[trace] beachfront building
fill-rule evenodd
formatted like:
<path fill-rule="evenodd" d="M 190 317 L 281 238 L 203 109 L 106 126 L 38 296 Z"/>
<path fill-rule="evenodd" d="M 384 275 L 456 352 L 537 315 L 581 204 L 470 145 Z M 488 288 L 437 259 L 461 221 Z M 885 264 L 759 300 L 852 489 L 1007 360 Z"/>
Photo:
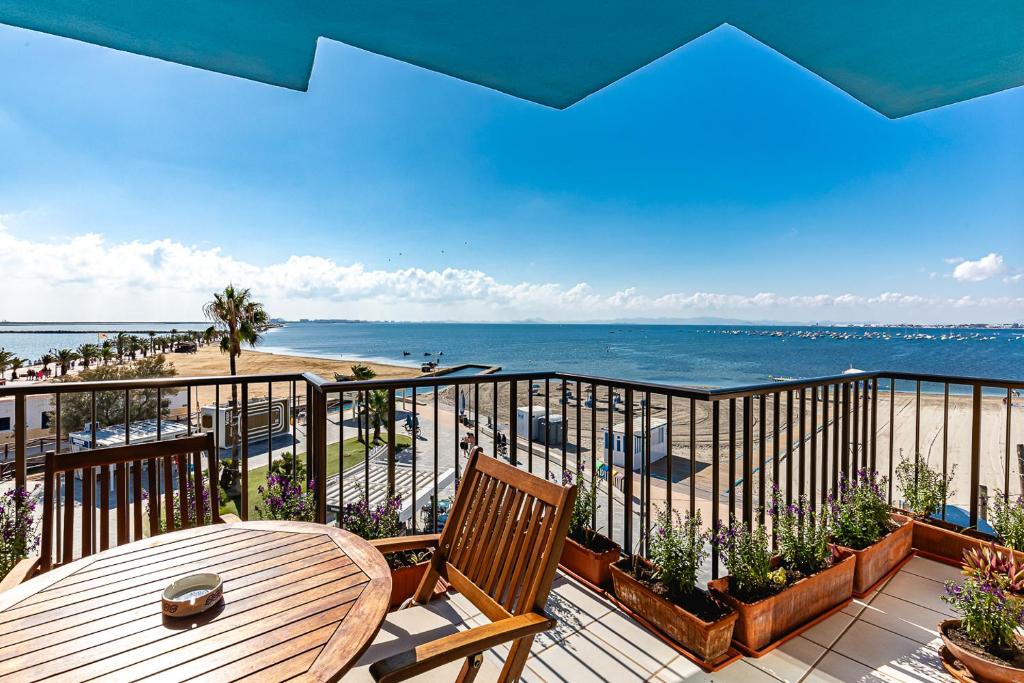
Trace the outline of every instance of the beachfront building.
<path fill-rule="evenodd" d="M 645 461 L 648 432 L 650 435 L 650 463 L 654 463 L 666 457 L 668 450 L 668 444 L 666 436 L 667 420 L 659 418 L 651 418 L 649 429 L 642 418 L 636 418 L 633 423 L 632 432 L 632 470 L 640 470 Z M 627 449 L 628 443 L 625 422 L 620 422 L 613 425 L 611 432 L 611 443 L 609 444 L 609 431 L 606 427 L 602 433 L 602 441 L 605 452 L 611 451 L 613 465 L 617 467 L 625 467 L 627 460 Z"/>
<path fill-rule="evenodd" d="M 563 415 L 550 413 L 545 416 L 543 408 L 534 407 L 532 411 L 529 405 L 516 407 L 517 419 L 516 426 L 517 436 L 523 439 L 532 439 L 535 443 L 548 444 L 561 444 L 563 432 Z"/>

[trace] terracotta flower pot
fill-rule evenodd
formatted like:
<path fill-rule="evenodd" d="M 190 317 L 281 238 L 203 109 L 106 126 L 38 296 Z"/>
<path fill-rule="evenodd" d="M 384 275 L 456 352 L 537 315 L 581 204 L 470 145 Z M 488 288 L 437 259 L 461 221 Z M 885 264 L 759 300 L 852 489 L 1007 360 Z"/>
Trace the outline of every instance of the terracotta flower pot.
<path fill-rule="evenodd" d="M 759 651 L 830 610 L 845 603 L 851 598 L 856 559 L 852 554 L 840 550 L 836 561 L 829 567 L 813 575 L 798 581 L 777 594 L 752 603 L 745 602 L 729 594 L 729 581 L 727 576 L 709 582 L 709 588 L 735 609 L 739 616 L 735 628 L 734 639 L 749 651 Z"/>
<path fill-rule="evenodd" d="M 853 583 L 853 596 L 859 598 L 865 595 L 911 553 L 914 526 L 911 519 L 893 513 L 892 517 L 900 526 L 881 539 L 866 548 L 858 550 L 841 546 L 835 547 L 852 554 L 857 559 Z"/>
<path fill-rule="evenodd" d="M 960 620 L 946 620 L 939 624 L 940 635 L 947 651 L 969 670 L 976 680 L 988 683 L 1018 683 L 1024 679 L 1024 670 L 1013 667 L 983 658 L 963 648 L 947 636 L 946 629 L 960 625 Z"/>
<path fill-rule="evenodd" d="M 429 559 L 415 564 L 391 570 L 392 588 L 389 605 L 389 609 L 395 609 L 414 595 L 429 565 Z M 439 580 L 434 592 L 435 596 L 445 593 L 447 588 L 443 581 Z"/>
<path fill-rule="evenodd" d="M 713 622 L 706 622 L 653 591 L 637 579 L 622 565 L 629 560 L 610 566 L 615 596 L 627 607 L 705 662 L 713 662 L 726 654 L 729 648 L 738 616 L 735 611 Z"/>
<path fill-rule="evenodd" d="M 599 587 L 608 585 L 611 579 L 610 566 L 619 561 L 621 554 L 621 547 L 602 536 L 601 538 L 607 540 L 613 547 L 603 552 L 597 552 L 577 542 L 570 538 L 566 538 L 559 564 L 586 581 Z"/>

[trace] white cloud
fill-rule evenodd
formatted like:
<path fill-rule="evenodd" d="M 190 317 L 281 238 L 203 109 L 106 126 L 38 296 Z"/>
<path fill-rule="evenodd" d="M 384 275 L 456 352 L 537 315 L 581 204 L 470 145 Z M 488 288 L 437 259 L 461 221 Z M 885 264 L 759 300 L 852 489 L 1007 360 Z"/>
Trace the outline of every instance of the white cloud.
<path fill-rule="evenodd" d="M 707 314 L 800 320 L 819 319 L 948 320 L 947 311 L 971 309 L 969 316 L 979 317 L 978 309 L 990 309 L 990 316 L 1020 318 L 1024 313 L 1024 297 L 946 299 L 894 291 L 868 295 L 850 292 L 794 294 L 699 291 L 646 293 L 632 287 L 616 291 L 600 291 L 586 282 L 567 284 L 544 282 L 503 282 L 480 270 L 455 268 L 380 270 L 359 263 L 343 264 L 321 256 L 291 255 L 265 266 L 238 260 L 215 248 L 198 248 L 169 239 L 108 243 L 101 234 L 87 233 L 59 243 L 18 238 L 0 222 L 0 279 L 4 284 L 4 303 L 0 318 L 27 320 L 195 320 L 210 293 L 230 282 L 251 288 L 276 317 L 342 317 L 380 319 L 425 319 L 494 320 L 536 317 L 564 320 L 603 319 L 621 317 L 682 317 Z M 1001 258 L 995 255 L 961 265 L 989 263 L 988 270 L 1003 268 Z M 977 279 L 986 266 L 977 266 L 970 276 Z"/>
<path fill-rule="evenodd" d="M 966 260 L 962 257 L 953 257 L 944 259 L 945 264 L 954 265 L 962 263 Z"/>
<path fill-rule="evenodd" d="M 953 278 L 960 281 L 973 282 L 980 282 L 1002 274 L 1006 269 L 1002 256 L 993 252 L 977 260 L 964 260 L 955 267 L 952 274 Z"/>

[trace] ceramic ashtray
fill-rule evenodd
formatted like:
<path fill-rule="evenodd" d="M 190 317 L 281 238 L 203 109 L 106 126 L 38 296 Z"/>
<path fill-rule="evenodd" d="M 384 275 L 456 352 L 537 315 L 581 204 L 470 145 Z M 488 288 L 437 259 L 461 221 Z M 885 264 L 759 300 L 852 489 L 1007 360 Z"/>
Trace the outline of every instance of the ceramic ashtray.
<path fill-rule="evenodd" d="M 191 616 L 200 613 L 213 606 L 223 598 L 223 583 L 221 577 L 214 573 L 197 573 L 180 578 L 167 586 L 162 595 L 162 611 L 165 615 L 177 617 Z"/>

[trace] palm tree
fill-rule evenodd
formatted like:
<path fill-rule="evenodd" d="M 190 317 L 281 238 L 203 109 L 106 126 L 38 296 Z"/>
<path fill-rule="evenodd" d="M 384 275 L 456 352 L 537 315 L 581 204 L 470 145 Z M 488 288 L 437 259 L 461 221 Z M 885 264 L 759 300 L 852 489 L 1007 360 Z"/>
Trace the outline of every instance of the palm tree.
<path fill-rule="evenodd" d="M 54 356 L 51 353 L 47 352 L 41 356 L 40 361 L 43 370 L 44 376 L 48 370 L 48 365 L 55 362 Z"/>
<path fill-rule="evenodd" d="M 365 410 L 364 405 L 365 401 L 361 399 L 365 394 L 365 392 L 358 392 L 356 400 L 356 405 L 355 414 L 357 418 L 357 440 L 363 443 L 364 439 L 363 432 L 364 428 Z M 357 381 L 365 381 L 370 380 L 376 377 L 376 372 L 371 368 L 363 364 L 358 364 L 351 367 L 353 379 Z"/>
<path fill-rule="evenodd" d="M 99 353 L 100 358 L 104 364 L 109 364 L 116 356 L 113 346 L 108 342 L 106 340 L 100 348 Z"/>
<path fill-rule="evenodd" d="M 80 357 L 76 351 L 66 348 L 51 350 L 50 351 L 59 367 L 61 377 L 66 375 L 72 363 Z"/>
<path fill-rule="evenodd" d="M 119 332 L 115 340 L 116 349 L 117 349 L 118 362 L 122 363 L 128 350 L 130 336 L 125 332 Z"/>
<path fill-rule="evenodd" d="M 149 337 L 149 347 L 151 353 L 155 353 L 155 341 L 156 331 L 148 331 L 147 333 Z"/>
<path fill-rule="evenodd" d="M 91 362 L 99 358 L 99 348 L 94 344 L 81 344 L 76 350 L 77 357 L 83 361 L 84 369 L 89 369 Z"/>
<path fill-rule="evenodd" d="M 3 379 L 4 374 L 15 358 L 14 354 L 1 347 L 0 348 L 0 379 Z"/>
<path fill-rule="evenodd" d="M 374 390 L 369 393 L 369 400 L 368 405 L 370 418 L 372 422 L 373 430 L 373 443 L 375 444 L 380 441 L 380 433 L 381 425 L 386 421 L 388 412 L 388 392 L 384 390 Z"/>
<path fill-rule="evenodd" d="M 269 325 L 269 317 L 262 304 L 252 301 L 250 289 L 237 289 L 230 284 L 221 292 L 215 293 L 213 299 L 204 306 L 204 315 L 214 323 L 207 331 L 211 338 L 219 337 L 221 350 L 229 355 L 229 369 L 232 376 L 236 375 L 236 358 L 240 356 L 243 343 L 253 348 Z"/>
<path fill-rule="evenodd" d="M 9 364 L 12 372 L 11 377 L 12 381 L 13 380 L 17 379 L 17 371 L 23 367 L 27 359 L 17 358 L 19 357 L 13 357 Z"/>

